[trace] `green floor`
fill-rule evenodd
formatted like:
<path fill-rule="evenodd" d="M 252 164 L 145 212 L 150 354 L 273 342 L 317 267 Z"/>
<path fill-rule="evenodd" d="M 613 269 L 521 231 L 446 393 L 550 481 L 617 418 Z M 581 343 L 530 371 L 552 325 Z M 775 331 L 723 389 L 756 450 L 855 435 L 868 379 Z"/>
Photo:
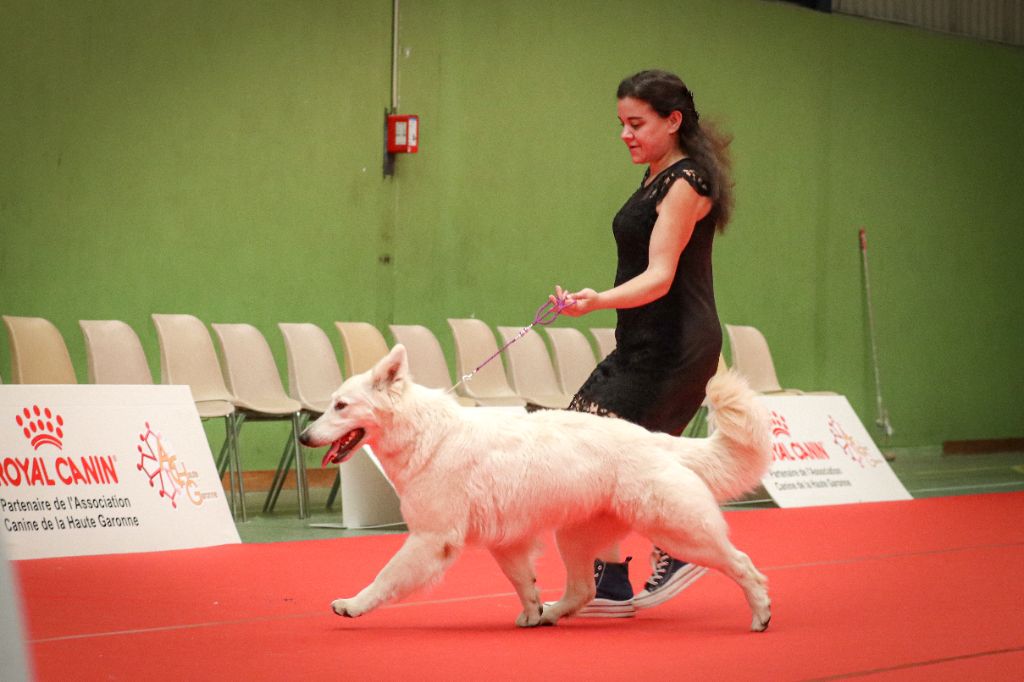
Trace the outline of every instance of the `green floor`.
<path fill-rule="evenodd" d="M 942 455 L 940 447 L 898 448 L 888 452 L 895 457 L 890 464 L 901 482 L 915 498 L 1024 490 L 1024 451 L 978 455 Z M 327 489 L 311 490 L 312 517 L 302 520 L 297 518 L 294 494 L 284 491 L 273 514 L 258 513 L 263 503 L 262 494 L 247 494 L 248 521 L 237 524 L 241 540 L 246 543 L 322 539 L 400 531 L 404 529 L 354 531 L 341 528 L 340 500 L 336 500 L 333 512 L 325 509 Z M 726 506 L 730 509 L 763 508 L 776 506 L 762 493 L 737 504 Z M 318 527 L 318 523 L 334 527 Z"/>

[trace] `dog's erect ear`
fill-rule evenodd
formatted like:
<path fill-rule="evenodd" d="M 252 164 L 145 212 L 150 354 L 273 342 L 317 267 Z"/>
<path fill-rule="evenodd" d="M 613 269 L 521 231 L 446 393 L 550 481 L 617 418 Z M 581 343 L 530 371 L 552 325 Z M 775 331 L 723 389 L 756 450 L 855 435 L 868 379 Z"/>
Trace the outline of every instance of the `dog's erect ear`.
<path fill-rule="evenodd" d="M 402 344 L 396 344 L 385 358 L 379 361 L 372 370 L 371 377 L 373 386 L 375 390 L 398 389 L 408 376 L 407 354 L 406 350 Z"/>

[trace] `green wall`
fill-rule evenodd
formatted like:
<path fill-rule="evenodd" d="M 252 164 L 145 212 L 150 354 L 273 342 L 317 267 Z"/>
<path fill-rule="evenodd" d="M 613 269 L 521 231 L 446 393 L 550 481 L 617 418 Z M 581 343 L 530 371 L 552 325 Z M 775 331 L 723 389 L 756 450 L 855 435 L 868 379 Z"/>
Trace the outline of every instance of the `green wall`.
<path fill-rule="evenodd" d="M 609 220 L 639 179 L 618 138 L 613 91 L 620 77 L 653 65 L 679 71 L 694 91 L 703 117 L 717 119 L 735 135 L 736 214 L 732 227 L 715 243 L 716 288 L 723 322 L 756 325 L 767 335 L 784 385 L 844 392 L 867 425 L 874 421 L 874 397 L 857 229 L 868 228 L 883 387 L 899 445 L 1024 435 L 1024 365 L 1019 360 L 1024 302 L 1019 266 L 1024 218 L 1021 106 L 1024 102 L 1024 50 L 754 0 L 653 0 L 647 3 L 442 0 L 401 2 L 400 110 L 421 115 L 421 153 L 398 159 L 396 176 L 382 178 L 382 114 L 390 98 L 391 3 L 385 0 L 219 1 L 0 0 L 0 313 L 48 317 L 63 331 L 82 381 L 87 370 L 78 319 L 123 318 L 141 335 L 155 373 L 160 369 L 151 312 L 189 312 L 208 322 L 251 322 L 263 331 L 284 366 L 278 321 L 314 321 L 336 339 L 335 319 L 426 324 L 452 352 L 445 318 L 475 315 L 494 325 L 524 325 L 553 285 L 607 287 L 615 270 Z M 254 425 L 246 466 L 265 469 L 274 463 L 283 425 Z M 573 324 L 611 325 L 614 317 L 604 312 Z M 6 339 L 0 343 L 0 375 L 10 377 Z"/>

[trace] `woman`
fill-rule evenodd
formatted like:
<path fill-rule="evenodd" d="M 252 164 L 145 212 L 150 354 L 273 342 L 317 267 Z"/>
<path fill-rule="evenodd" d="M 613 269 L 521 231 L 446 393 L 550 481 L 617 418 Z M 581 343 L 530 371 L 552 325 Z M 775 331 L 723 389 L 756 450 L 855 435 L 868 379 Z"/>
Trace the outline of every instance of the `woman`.
<path fill-rule="evenodd" d="M 569 409 L 623 418 L 653 430 L 679 435 L 700 407 L 708 381 L 716 371 L 722 340 L 713 291 L 711 250 L 714 232 L 723 230 L 730 217 L 732 202 L 730 167 L 726 149 L 730 141 L 706 123 L 701 123 L 688 87 L 675 74 L 651 69 L 622 80 L 617 93 L 621 134 L 634 164 L 648 164 L 643 181 L 612 221 L 619 259 L 613 288 L 600 292 L 587 288 L 571 293 L 556 285 L 555 296 L 566 300 L 565 315 L 578 316 L 600 309 L 617 309 L 616 349 L 601 362 L 575 396 Z M 636 607 L 655 606 L 676 594 L 706 570 L 675 559 L 655 547 L 652 552 L 652 576 L 635 599 L 628 578 L 628 557 L 623 563 L 617 545 L 603 552 L 594 563 L 598 597 L 577 615 L 624 617 L 634 615 Z"/>

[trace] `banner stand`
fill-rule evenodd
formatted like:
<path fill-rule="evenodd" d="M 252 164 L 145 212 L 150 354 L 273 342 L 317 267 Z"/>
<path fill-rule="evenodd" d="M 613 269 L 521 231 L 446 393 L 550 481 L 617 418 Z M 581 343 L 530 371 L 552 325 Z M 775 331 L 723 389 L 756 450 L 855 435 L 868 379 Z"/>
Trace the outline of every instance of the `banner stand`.
<path fill-rule="evenodd" d="M 0 537 L 11 560 L 155 551 L 204 547 L 241 542 L 189 387 L 181 385 L 0 385 Z"/>

